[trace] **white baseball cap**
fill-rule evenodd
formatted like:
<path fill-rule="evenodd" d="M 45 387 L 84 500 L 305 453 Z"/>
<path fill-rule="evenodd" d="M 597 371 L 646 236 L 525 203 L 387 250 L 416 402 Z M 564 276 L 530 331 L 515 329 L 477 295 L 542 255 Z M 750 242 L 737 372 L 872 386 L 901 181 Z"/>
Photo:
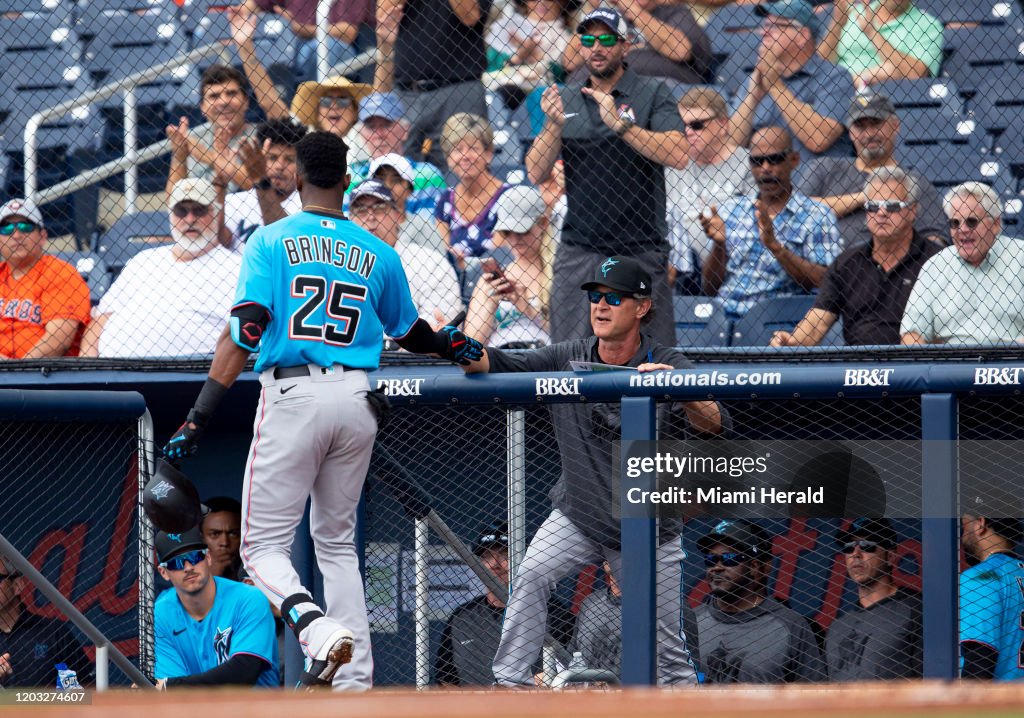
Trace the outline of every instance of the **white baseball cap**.
<path fill-rule="evenodd" d="M 171 191 L 167 207 L 172 208 L 184 201 L 190 200 L 206 206 L 214 205 L 217 201 L 217 191 L 209 180 L 193 177 L 187 177 L 177 182 Z"/>
<path fill-rule="evenodd" d="M 40 227 L 44 226 L 41 212 L 35 202 L 30 199 L 24 198 L 12 198 L 6 202 L 0 210 L 0 223 L 11 216 L 21 216 Z"/>
<path fill-rule="evenodd" d="M 516 185 L 508 189 L 500 195 L 495 206 L 497 218 L 494 230 L 499 231 L 510 231 L 520 233 L 526 233 L 546 213 L 546 206 L 539 190 L 529 185 Z"/>
<path fill-rule="evenodd" d="M 415 174 L 412 165 L 408 159 L 401 155 L 396 153 L 390 153 L 371 160 L 369 168 L 369 176 L 371 179 L 381 167 L 387 166 L 392 168 L 405 180 L 411 184 L 415 184 Z"/>

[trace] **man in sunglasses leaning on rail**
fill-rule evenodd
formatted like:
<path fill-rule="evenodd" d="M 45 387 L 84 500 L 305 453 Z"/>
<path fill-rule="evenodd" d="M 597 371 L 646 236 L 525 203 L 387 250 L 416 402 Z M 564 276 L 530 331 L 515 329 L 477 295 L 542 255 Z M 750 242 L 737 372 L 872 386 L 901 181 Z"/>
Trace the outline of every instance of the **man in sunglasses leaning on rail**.
<path fill-rule="evenodd" d="M 581 566 L 606 559 L 614 575 L 622 575 L 620 524 L 613 507 L 620 497 L 615 495 L 613 479 L 613 442 L 621 438 L 621 414 L 617 404 L 573 402 L 551 404 L 552 421 L 561 459 L 562 476 L 550 494 L 553 509 L 528 546 L 525 557 L 516 572 L 493 667 L 495 679 L 500 686 L 533 686 L 532 664 L 544 641 L 548 601 L 557 582 Z M 661 344 L 648 331 L 653 312 L 651 275 L 637 260 L 613 255 L 591 265 L 591 275 L 581 288 L 590 309 L 590 324 L 596 336 L 554 344 L 531 351 L 507 352 L 488 346 L 480 359 L 463 366 L 467 373 L 498 372 L 569 372 L 574 361 L 636 368 L 639 372 L 692 368 L 692 363 L 678 351 Z M 678 532 L 669 521 L 663 521 L 657 551 L 658 685 L 695 684 L 697 678 L 681 627 L 680 591 L 682 551 Z M 658 411 L 660 438 L 709 438 L 723 433 L 729 422 L 726 410 L 713 400 L 661 404 Z M 671 314 L 670 303 L 656 309 Z"/>
<path fill-rule="evenodd" d="M 199 527 L 179 534 L 157 533 L 155 540 L 159 574 L 173 586 L 160 594 L 154 606 L 155 642 L 155 676 L 158 690 L 181 686 L 248 685 L 279 686 L 278 645 L 269 602 L 256 587 L 212 575 L 212 564 Z"/>

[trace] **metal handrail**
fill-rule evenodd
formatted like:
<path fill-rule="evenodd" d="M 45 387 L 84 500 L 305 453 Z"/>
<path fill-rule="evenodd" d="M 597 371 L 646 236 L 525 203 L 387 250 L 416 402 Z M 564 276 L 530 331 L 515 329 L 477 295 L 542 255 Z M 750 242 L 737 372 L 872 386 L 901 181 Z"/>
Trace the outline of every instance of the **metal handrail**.
<path fill-rule="evenodd" d="M 136 87 L 151 81 L 181 66 L 195 63 L 210 56 L 224 52 L 228 45 L 224 42 L 217 42 L 193 50 L 147 69 L 135 73 L 34 114 L 25 127 L 25 164 L 24 168 L 25 196 L 40 204 L 48 203 L 122 172 L 126 173 L 126 202 L 129 213 L 135 213 L 138 194 L 137 167 L 170 151 L 170 140 L 164 139 L 140 149 L 134 148 L 138 122 L 135 95 Z M 125 154 L 119 158 L 90 169 L 44 189 L 38 189 L 38 160 L 36 152 L 37 137 L 41 125 L 49 119 L 66 115 L 73 109 L 106 99 L 120 92 L 124 92 Z M 377 48 L 371 48 L 355 57 L 337 64 L 329 71 L 333 75 L 348 75 L 378 61 Z"/>

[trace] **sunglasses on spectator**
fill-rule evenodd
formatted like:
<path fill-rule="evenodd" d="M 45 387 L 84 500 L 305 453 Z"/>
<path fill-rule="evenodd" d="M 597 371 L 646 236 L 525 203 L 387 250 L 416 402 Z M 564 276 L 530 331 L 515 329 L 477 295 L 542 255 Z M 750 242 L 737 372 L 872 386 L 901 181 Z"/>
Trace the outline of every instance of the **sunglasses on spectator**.
<path fill-rule="evenodd" d="M 353 104 L 353 99 L 348 96 L 329 96 L 325 95 L 320 97 L 319 102 L 319 107 L 326 109 L 333 107 L 348 108 Z"/>
<path fill-rule="evenodd" d="M 728 552 L 721 554 L 706 553 L 704 557 L 704 563 L 706 568 L 711 568 L 719 564 L 728 568 L 737 567 L 750 560 L 750 557 L 743 553 L 739 552 Z"/>
<path fill-rule="evenodd" d="M 758 167 L 766 163 L 772 166 L 778 166 L 787 160 L 791 153 L 788 149 L 787 151 L 764 155 L 750 155 L 749 161 L 752 166 Z"/>
<path fill-rule="evenodd" d="M 604 47 L 612 47 L 616 45 L 620 39 L 619 36 L 613 33 L 597 35 L 584 34 L 580 36 L 581 42 L 583 46 L 588 48 L 593 47 L 597 43 Z"/>
<path fill-rule="evenodd" d="M 201 205 L 199 204 L 189 205 L 177 204 L 172 209 L 173 214 L 178 218 L 183 219 L 191 215 L 196 218 L 200 218 L 205 217 L 209 212 L 211 208 L 207 205 Z"/>
<path fill-rule="evenodd" d="M 969 230 L 973 231 L 983 222 L 989 218 L 985 217 L 969 217 L 968 219 L 962 220 L 954 218 L 950 219 L 948 223 L 951 230 L 956 231 L 964 227 Z"/>
<path fill-rule="evenodd" d="M 889 201 L 870 201 L 865 201 L 864 208 L 867 213 L 876 213 L 883 209 L 888 213 L 893 213 L 907 208 L 911 206 L 911 202 L 889 200 Z"/>
<path fill-rule="evenodd" d="M 685 128 L 692 131 L 697 132 L 701 131 L 707 127 L 713 120 L 717 119 L 716 115 L 704 119 L 687 122 L 684 122 Z"/>
<path fill-rule="evenodd" d="M 614 307 L 620 306 L 624 298 L 632 298 L 632 295 L 628 295 L 623 293 L 614 291 L 608 292 L 602 292 L 595 290 L 587 290 L 589 302 L 596 305 L 600 303 L 603 297 L 607 304 Z"/>
<path fill-rule="evenodd" d="M 880 545 L 878 542 L 867 540 L 855 540 L 844 544 L 841 549 L 842 553 L 849 555 L 859 548 L 863 553 L 872 553 L 876 552 Z"/>
<path fill-rule="evenodd" d="M 12 235 L 16 230 L 24 234 L 32 233 L 37 227 L 36 223 L 29 222 L 14 222 L 0 225 L 0 235 L 7 236 Z"/>
<path fill-rule="evenodd" d="M 204 550 L 196 550 L 183 554 L 177 556 L 159 564 L 162 567 L 171 571 L 180 571 L 184 569 L 186 563 L 196 566 L 205 559 L 208 551 Z"/>
<path fill-rule="evenodd" d="M 356 205 L 350 207 L 350 214 L 355 217 L 366 216 L 372 214 L 381 216 L 391 209 L 394 206 L 386 202 L 378 202 L 371 204 L 368 203 Z"/>

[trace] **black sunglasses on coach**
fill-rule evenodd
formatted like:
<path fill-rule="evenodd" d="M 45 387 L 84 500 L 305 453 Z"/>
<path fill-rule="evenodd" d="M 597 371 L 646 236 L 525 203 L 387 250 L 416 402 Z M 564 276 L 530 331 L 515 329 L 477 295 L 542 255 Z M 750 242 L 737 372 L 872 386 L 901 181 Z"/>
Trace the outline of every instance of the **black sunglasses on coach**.
<path fill-rule="evenodd" d="M 865 553 L 872 553 L 876 552 L 880 545 L 878 542 L 866 540 L 856 540 L 843 544 L 841 549 L 842 553 L 849 555 L 853 553 L 858 548 Z"/>
<path fill-rule="evenodd" d="M 719 564 L 719 563 L 728 568 L 737 567 L 750 560 L 750 557 L 743 553 L 739 552 L 727 552 L 722 554 L 718 554 L 708 553 L 704 555 L 704 563 L 706 568 L 711 568 Z"/>
<path fill-rule="evenodd" d="M 633 298 L 633 295 L 615 291 L 607 292 L 602 292 L 595 290 L 587 290 L 588 298 L 591 304 L 599 304 L 603 297 L 607 304 L 614 307 L 620 306 L 624 298 Z"/>
<path fill-rule="evenodd" d="M 772 166 L 776 166 L 781 164 L 787 160 L 792 151 L 784 151 L 765 155 L 750 155 L 749 159 L 750 165 L 757 167 L 767 163 Z"/>

